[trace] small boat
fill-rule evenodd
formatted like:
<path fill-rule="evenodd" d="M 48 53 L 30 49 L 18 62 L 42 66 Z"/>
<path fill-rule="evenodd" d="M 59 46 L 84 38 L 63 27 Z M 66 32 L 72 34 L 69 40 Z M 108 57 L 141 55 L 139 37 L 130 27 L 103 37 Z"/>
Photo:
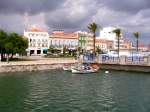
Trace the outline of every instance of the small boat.
<path fill-rule="evenodd" d="M 63 68 L 63 70 L 67 71 L 71 71 L 71 65 L 64 65 Z"/>
<path fill-rule="evenodd" d="M 63 70 L 67 71 L 71 71 L 71 68 L 73 68 L 77 65 L 71 64 L 67 64 L 62 67 L 63 69 Z"/>
<path fill-rule="evenodd" d="M 94 73 L 98 71 L 99 69 L 99 67 L 98 66 L 86 65 L 78 65 L 80 66 L 72 67 L 71 69 L 72 73 Z"/>

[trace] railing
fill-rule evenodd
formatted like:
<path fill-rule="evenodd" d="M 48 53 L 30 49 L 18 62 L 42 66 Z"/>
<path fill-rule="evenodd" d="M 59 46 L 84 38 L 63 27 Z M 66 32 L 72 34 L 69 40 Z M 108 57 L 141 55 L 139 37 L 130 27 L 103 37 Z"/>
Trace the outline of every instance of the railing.
<path fill-rule="evenodd" d="M 148 63 L 148 57 L 140 56 L 133 56 L 131 57 L 125 57 L 125 60 L 126 64 L 139 65 L 147 65 Z"/>
<path fill-rule="evenodd" d="M 122 56 L 119 58 L 115 56 L 101 55 L 100 55 L 98 59 L 99 64 L 100 63 L 109 64 L 115 64 L 130 65 L 146 65 L 147 66 L 148 65 L 149 67 L 150 61 L 150 57 L 146 56 L 148 57 L 144 56 Z"/>
<path fill-rule="evenodd" d="M 114 64 L 129 65 L 139 65 L 150 66 L 150 56 L 121 56 L 118 58 L 117 56 L 101 55 L 97 56 L 91 55 L 82 55 L 80 56 L 78 61 L 82 62 L 93 63 L 109 64 Z"/>
<path fill-rule="evenodd" d="M 102 63 L 113 64 L 119 64 L 119 60 L 118 57 L 111 56 L 103 55 L 102 58 Z"/>

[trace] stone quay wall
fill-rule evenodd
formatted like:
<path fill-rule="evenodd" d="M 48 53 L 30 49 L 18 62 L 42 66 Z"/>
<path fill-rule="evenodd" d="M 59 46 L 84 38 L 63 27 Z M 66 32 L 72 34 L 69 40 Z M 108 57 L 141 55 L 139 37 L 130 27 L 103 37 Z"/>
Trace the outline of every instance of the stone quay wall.
<path fill-rule="evenodd" d="M 131 71 L 140 72 L 144 72 L 149 73 L 150 71 L 150 67 L 149 66 L 145 66 L 133 65 L 126 65 L 112 64 L 100 64 L 100 69 L 108 70 L 112 70 L 125 71 Z"/>
<path fill-rule="evenodd" d="M 35 64 L 21 65 L 10 65 L 0 66 L 0 73 L 9 72 L 17 72 L 32 71 L 36 71 L 47 70 L 54 69 L 58 69 L 62 68 L 64 64 L 63 63 L 60 63 L 56 64 Z"/>

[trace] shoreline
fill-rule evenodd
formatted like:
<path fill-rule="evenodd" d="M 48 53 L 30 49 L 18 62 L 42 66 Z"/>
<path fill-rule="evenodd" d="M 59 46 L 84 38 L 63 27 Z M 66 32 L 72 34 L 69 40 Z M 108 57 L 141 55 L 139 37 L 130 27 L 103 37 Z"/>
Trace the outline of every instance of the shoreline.
<path fill-rule="evenodd" d="M 58 69 L 62 68 L 64 64 L 72 64 L 77 62 L 78 61 L 73 58 L 51 58 L 47 59 L 43 58 L 44 59 L 41 59 L 33 61 L 26 61 L 12 62 L 6 63 L 8 62 L 0 62 L 0 73 L 16 72 L 32 71 L 38 71 L 45 70 Z"/>
<path fill-rule="evenodd" d="M 39 71 L 47 70 L 56 69 L 62 69 L 63 65 L 66 64 L 73 64 L 76 62 L 70 62 L 68 63 L 46 63 L 48 64 L 44 63 L 46 64 L 42 63 L 40 63 L 36 64 L 38 63 L 25 64 L 15 65 L 11 64 L 3 65 L 0 66 L 0 73 L 18 72 L 23 72 L 28 71 L 26 72 Z M 125 71 L 139 72 L 143 72 L 148 73 L 150 72 L 149 66 L 145 66 L 131 65 L 126 65 L 110 64 L 99 64 L 101 70 L 110 70 Z"/>
<path fill-rule="evenodd" d="M 134 72 L 139 72 L 150 73 L 150 66 L 136 65 L 127 65 L 113 64 L 100 64 L 100 68 L 104 70 L 110 70 L 123 71 L 128 71 L 131 72 L 129 71 Z"/>
<path fill-rule="evenodd" d="M 35 57 L 33 57 L 31 58 L 36 60 L 26 61 L 22 61 L 8 62 L 10 63 L 4 62 L 0 62 L 0 73 L 16 72 L 35 71 L 49 70 L 54 69 L 60 69 L 62 68 L 64 64 L 73 64 L 79 62 L 73 58 L 40 58 L 40 60 L 38 56 L 37 60 L 38 59 L 37 61 Z M 131 65 L 119 64 L 114 64 L 100 63 L 101 62 L 97 63 L 100 67 L 100 69 L 105 70 L 111 70 L 124 71 L 128 71 L 143 72 L 147 73 L 148 72 L 149 74 L 150 70 L 150 66 L 141 65 L 137 65 L 129 64 Z"/>

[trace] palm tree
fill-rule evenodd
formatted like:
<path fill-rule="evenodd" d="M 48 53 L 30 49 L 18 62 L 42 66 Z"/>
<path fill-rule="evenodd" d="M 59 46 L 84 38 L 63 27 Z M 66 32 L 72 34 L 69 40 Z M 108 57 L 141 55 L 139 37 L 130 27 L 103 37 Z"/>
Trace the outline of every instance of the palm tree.
<path fill-rule="evenodd" d="M 98 25 L 97 24 L 93 22 L 94 23 L 90 23 L 88 26 L 88 30 L 89 29 L 92 34 L 93 32 L 93 53 L 95 54 L 96 53 L 95 44 L 96 32 L 98 28 Z"/>
<path fill-rule="evenodd" d="M 136 32 L 132 34 L 135 36 L 135 37 L 137 41 L 136 44 L 137 51 L 138 51 L 138 47 L 139 45 L 138 46 L 139 42 L 140 33 L 138 32 Z"/>
<path fill-rule="evenodd" d="M 118 55 L 118 59 L 119 57 L 120 45 L 120 41 L 121 33 L 121 29 L 117 28 L 114 30 L 113 31 L 116 35 L 117 39 L 118 51 L 117 49 Z"/>

